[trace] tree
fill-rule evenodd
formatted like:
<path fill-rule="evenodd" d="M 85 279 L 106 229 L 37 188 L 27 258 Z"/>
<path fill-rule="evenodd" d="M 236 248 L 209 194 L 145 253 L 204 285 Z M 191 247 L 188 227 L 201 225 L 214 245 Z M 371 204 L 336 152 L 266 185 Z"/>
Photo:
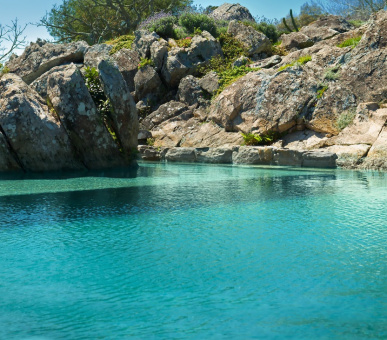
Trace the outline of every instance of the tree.
<path fill-rule="evenodd" d="M 2 68 L 2 62 L 8 59 L 11 54 L 17 49 L 24 46 L 26 42 L 26 37 L 22 35 L 27 25 L 23 27 L 19 26 L 17 18 L 8 25 L 2 25 L 0 22 L 0 68 Z"/>
<path fill-rule="evenodd" d="M 46 27 L 51 35 L 59 42 L 67 42 L 79 40 L 86 40 L 90 45 L 133 32 L 140 23 L 151 14 L 161 11 L 166 11 L 175 12 L 191 3 L 191 0 L 64 0 L 60 6 L 55 6 L 40 20 L 40 25 Z"/>
<path fill-rule="evenodd" d="M 349 18 L 354 19 L 367 20 L 370 15 L 371 14 L 380 10 L 387 8 L 387 0 L 318 0 L 319 4 L 328 12 L 332 14 L 339 15 Z"/>

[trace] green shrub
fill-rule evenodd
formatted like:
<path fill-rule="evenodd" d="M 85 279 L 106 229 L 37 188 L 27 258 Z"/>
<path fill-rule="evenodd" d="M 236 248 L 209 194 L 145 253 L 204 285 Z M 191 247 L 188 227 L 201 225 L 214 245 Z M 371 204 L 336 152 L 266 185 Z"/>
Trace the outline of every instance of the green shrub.
<path fill-rule="evenodd" d="M 343 42 L 342 43 L 337 45 L 338 47 L 342 48 L 349 47 L 351 46 L 352 48 L 356 47 L 359 42 L 360 42 L 361 38 L 361 36 L 356 37 L 347 39 Z"/>
<path fill-rule="evenodd" d="M 152 67 L 154 66 L 154 62 L 150 59 L 146 58 L 141 58 L 140 63 L 138 65 L 138 69 L 140 69 L 148 65 L 152 66 Z"/>
<path fill-rule="evenodd" d="M 150 23 L 146 28 L 151 32 L 156 32 L 157 34 L 165 39 L 171 38 L 175 38 L 176 36 L 175 35 L 174 26 L 177 22 L 177 18 L 174 16 L 170 15 L 170 16 L 163 17 Z"/>
<path fill-rule="evenodd" d="M 245 21 L 240 22 L 246 26 L 249 26 L 260 32 L 264 34 L 270 39 L 272 43 L 276 43 L 277 42 L 280 35 L 275 25 L 269 24 L 265 22 L 257 23 L 245 20 Z"/>
<path fill-rule="evenodd" d="M 266 134 L 258 135 L 260 134 L 248 133 L 247 134 L 241 133 L 241 134 L 244 140 L 243 144 L 242 145 L 254 146 L 263 145 L 269 145 L 276 141 L 279 137 L 281 135 L 277 132 L 272 131 L 268 131 Z"/>
<path fill-rule="evenodd" d="M 340 76 L 340 71 L 339 73 L 340 67 L 339 65 L 327 69 L 324 75 L 324 79 L 329 80 L 327 81 L 332 81 L 337 80 Z"/>
<path fill-rule="evenodd" d="M 365 22 L 360 20 L 349 20 L 348 22 L 354 26 L 356 28 L 358 28 L 365 24 Z"/>
<path fill-rule="evenodd" d="M 216 38 L 217 34 L 217 27 L 214 19 L 205 14 L 193 13 L 189 12 L 185 12 L 179 17 L 178 21 L 179 25 L 185 28 L 188 33 L 194 34 L 196 28 L 202 31 L 207 31 Z"/>
<path fill-rule="evenodd" d="M 351 111 L 342 112 L 338 117 L 336 121 L 336 126 L 340 131 L 344 129 L 346 127 L 350 125 L 353 121 L 356 115 L 356 111 L 354 110 L 349 110 Z"/>
<path fill-rule="evenodd" d="M 106 42 L 106 44 L 113 45 L 114 45 L 111 51 L 110 50 L 110 55 L 112 55 L 124 48 L 129 49 L 131 49 L 133 41 L 134 41 L 134 36 L 132 35 L 124 35 L 117 38 Z"/>
<path fill-rule="evenodd" d="M 146 143 L 148 146 L 154 146 L 155 140 L 154 138 L 147 138 Z"/>

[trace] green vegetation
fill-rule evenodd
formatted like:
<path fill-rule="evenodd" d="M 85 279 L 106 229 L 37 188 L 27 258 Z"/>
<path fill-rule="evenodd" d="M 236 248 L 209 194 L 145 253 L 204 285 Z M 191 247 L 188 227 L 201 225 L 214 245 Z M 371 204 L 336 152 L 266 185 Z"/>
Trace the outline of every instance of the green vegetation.
<path fill-rule="evenodd" d="M 359 37 L 355 37 L 347 39 L 343 42 L 342 43 L 337 45 L 338 47 L 343 48 L 348 47 L 352 47 L 352 48 L 356 47 L 359 42 L 360 42 L 361 38 L 361 36 L 357 36 Z"/>
<path fill-rule="evenodd" d="M 338 79 L 340 76 L 340 66 L 338 65 L 335 66 L 327 69 L 324 75 L 324 79 L 329 81 L 333 81 Z"/>
<path fill-rule="evenodd" d="M 240 78 L 251 72 L 260 70 L 258 69 L 260 68 L 251 68 L 247 66 L 243 65 L 243 66 L 231 68 L 218 73 L 220 79 L 219 82 L 219 88 L 216 94 L 217 95 L 221 93 L 224 89 L 233 83 Z"/>
<path fill-rule="evenodd" d="M 353 121 L 356 115 L 356 111 L 354 110 L 349 110 L 351 111 L 342 112 L 338 117 L 336 121 L 336 126 L 340 131 L 344 129 L 346 127 L 350 125 Z"/>
<path fill-rule="evenodd" d="M 244 140 L 243 144 L 242 145 L 254 146 L 263 145 L 269 145 L 276 141 L 280 136 L 281 135 L 277 132 L 273 131 L 268 131 L 267 133 L 259 135 L 260 134 L 248 133 L 247 134 L 241 133 L 241 134 Z"/>
<path fill-rule="evenodd" d="M 190 0 L 160 0 L 156 1 L 142 0 L 79 0 L 64 0 L 61 4 L 55 5 L 40 21 L 40 25 L 46 27 L 50 34 L 59 42 L 68 42 L 80 40 L 84 40 L 91 44 L 99 43 L 120 36 L 130 34 L 138 27 L 140 23 L 151 15 L 163 11 L 169 11 L 172 13 L 177 13 L 191 4 Z"/>
<path fill-rule="evenodd" d="M 216 38 L 218 36 L 217 31 L 217 27 L 216 23 L 214 19 L 205 14 L 186 12 L 179 16 L 178 21 L 179 25 L 185 29 L 188 34 L 194 34 L 196 29 L 200 29 L 202 31 L 207 31 Z"/>
<path fill-rule="evenodd" d="M 155 140 L 154 138 L 147 138 L 146 143 L 146 145 L 150 146 L 154 146 Z"/>
<path fill-rule="evenodd" d="M 349 20 L 348 22 L 354 26 L 356 28 L 358 28 L 365 24 L 365 21 L 359 20 Z"/>
<path fill-rule="evenodd" d="M 140 63 L 138 65 L 138 69 L 140 69 L 148 65 L 153 67 L 154 66 L 154 62 L 150 59 L 146 58 L 141 58 Z"/>
<path fill-rule="evenodd" d="M 298 32 L 299 30 L 299 29 L 294 18 L 293 13 L 291 8 L 290 10 L 290 15 L 291 21 L 295 31 Z M 288 31 L 289 32 L 293 32 L 293 31 L 288 25 L 285 18 L 283 18 L 282 21 L 285 27 Z"/>
<path fill-rule="evenodd" d="M 176 44 L 180 47 L 182 48 L 186 48 L 190 47 L 192 42 L 192 38 L 191 37 L 187 37 L 183 39 L 176 40 Z"/>
<path fill-rule="evenodd" d="M 282 71 L 286 69 L 295 65 L 297 65 L 301 66 L 312 60 L 312 57 L 310 55 L 306 55 L 306 56 L 301 57 L 295 61 L 291 63 L 281 66 L 278 70 L 278 71 Z"/>
<path fill-rule="evenodd" d="M 144 24 L 144 28 L 148 29 L 148 31 L 153 32 L 155 32 L 160 36 L 165 39 L 172 38 L 176 38 L 176 34 L 174 29 L 174 25 L 177 23 L 177 19 L 175 16 L 169 15 L 165 15 L 167 16 L 160 16 L 160 18 L 153 18 L 147 20 L 149 20 L 149 24 Z"/>
<path fill-rule="evenodd" d="M 8 71 L 10 71 L 8 67 L 3 65 L 3 64 L 0 63 L 0 75 L 5 74 L 10 72 Z"/>
<path fill-rule="evenodd" d="M 319 87 L 318 91 L 317 89 L 317 94 L 316 98 L 319 99 L 321 99 L 328 88 L 328 85 L 324 84 L 321 84 Z"/>
<path fill-rule="evenodd" d="M 110 50 L 110 55 L 112 55 L 124 48 L 129 49 L 131 49 L 132 45 L 133 42 L 135 37 L 132 35 L 125 35 L 118 37 L 118 38 L 107 41 L 106 44 L 113 45 L 113 47 L 111 51 Z"/>

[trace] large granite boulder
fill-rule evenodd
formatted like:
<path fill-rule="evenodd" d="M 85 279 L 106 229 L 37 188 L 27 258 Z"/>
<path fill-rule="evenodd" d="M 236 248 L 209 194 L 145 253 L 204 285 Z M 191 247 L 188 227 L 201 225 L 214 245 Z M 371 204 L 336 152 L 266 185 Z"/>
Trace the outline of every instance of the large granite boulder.
<path fill-rule="evenodd" d="M 152 44 L 160 39 L 160 36 L 156 34 L 158 33 L 153 32 L 151 33 L 147 30 L 138 30 L 134 32 L 135 38 L 132 45 L 132 49 L 134 49 L 138 53 L 141 58 L 150 58 L 151 56 L 151 48 Z"/>
<path fill-rule="evenodd" d="M 22 169 L 21 165 L 18 161 L 17 156 L 12 149 L 4 134 L 3 134 L 0 129 L 0 172 L 17 171 L 21 171 Z"/>
<path fill-rule="evenodd" d="M 347 21 L 343 18 L 338 16 L 328 15 L 330 16 L 325 16 L 300 29 L 300 33 L 301 33 L 309 37 L 313 42 L 317 42 L 323 40 L 329 39 L 336 35 L 337 35 L 351 30 L 355 28 Z"/>
<path fill-rule="evenodd" d="M 19 75 L 28 85 L 44 73 L 48 71 L 53 67 L 73 62 L 74 63 L 83 63 L 85 54 L 88 50 L 88 46 L 86 42 L 80 41 L 67 44 L 55 44 L 44 41 L 38 39 L 36 43 L 32 43 L 26 48 L 21 56 L 13 59 L 7 64 L 10 72 Z"/>
<path fill-rule="evenodd" d="M 271 54 L 271 43 L 269 39 L 263 33 L 256 31 L 253 27 L 244 25 L 233 19 L 229 24 L 228 29 L 228 33 L 230 34 L 244 46 L 250 56 L 252 56 L 255 54 L 264 53 Z"/>
<path fill-rule="evenodd" d="M 166 83 L 173 87 L 177 87 L 181 79 L 188 75 L 193 74 L 199 66 L 203 65 L 209 61 L 213 57 L 223 55 L 220 44 L 210 33 L 203 31 L 200 35 L 196 35 L 192 38 L 191 47 L 185 48 L 173 47 L 168 53 L 161 72 Z"/>
<path fill-rule="evenodd" d="M 294 48 L 299 49 L 301 49 L 309 47 L 313 45 L 315 43 L 309 37 L 301 32 L 292 32 L 290 33 L 281 35 L 282 46 L 287 50 L 290 50 Z"/>
<path fill-rule="evenodd" d="M 245 7 L 240 5 L 241 4 L 233 4 L 225 3 L 215 9 L 210 15 L 212 17 L 216 20 L 222 20 L 229 21 L 233 20 L 244 21 L 244 20 L 249 21 L 255 22 L 255 21 L 249 10 Z"/>
<path fill-rule="evenodd" d="M 158 74 L 152 66 L 148 65 L 147 66 L 140 68 L 136 74 L 134 78 L 135 87 L 135 91 L 137 100 L 141 100 L 149 94 L 152 94 L 156 96 L 160 96 L 164 92 L 166 92 L 163 84 Z"/>
<path fill-rule="evenodd" d="M 5 155 L 5 159 L 2 161 L 3 165 L 3 170 L 10 170 L 17 168 L 15 162 L 10 155 L 14 156 L 17 161 L 18 165 L 26 171 L 42 171 L 59 170 L 84 169 L 83 165 L 78 159 L 72 147 L 68 136 L 61 123 L 60 118 L 55 110 L 49 108 L 39 95 L 31 88 L 18 76 L 14 74 L 4 74 L 0 80 L 0 122 L 3 146 L 1 149 Z M 4 138 L 7 143 L 8 153 L 4 147 Z M 4 167 L 8 163 L 11 168 L 5 169 Z"/>
<path fill-rule="evenodd" d="M 200 99 L 203 95 L 198 79 L 191 75 L 187 76 L 181 80 L 178 89 L 177 96 L 179 101 L 188 105 L 188 106 L 193 105 L 199 102 Z"/>
<path fill-rule="evenodd" d="M 121 49 L 112 56 L 119 69 L 125 80 L 131 92 L 135 91 L 135 83 L 134 79 L 138 71 L 138 66 L 140 62 L 140 57 L 137 51 L 126 49 Z"/>
<path fill-rule="evenodd" d="M 199 78 L 199 83 L 200 87 L 211 95 L 213 95 L 218 91 L 219 87 L 219 77 L 217 73 L 213 71 L 209 72 L 205 76 L 200 79 Z"/>
<path fill-rule="evenodd" d="M 117 66 L 110 62 L 102 60 L 98 65 L 99 75 L 104 92 L 113 107 L 113 111 L 110 116 L 112 126 L 119 143 L 123 151 L 127 157 L 132 158 L 133 148 L 137 148 L 137 139 L 139 127 L 136 105 L 128 87 L 122 75 L 119 71 Z"/>
<path fill-rule="evenodd" d="M 188 109 L 186 105 L 180 102 L 175 101 L 171 101 L 160 106 L 157 110 L 153 112 L 144 119 L 142 120 L 141 125 L 143 129 L 150 130 L 156 126 L 167 120 L 171 118 L 179 115 Z"/>
<path fill-rule="evenodd" d="M 55 73 L 51 74 L 48 78 L 48 86 L 47 93 L 55 111 L 61 122 L 64 126 L 75 148 L 77 153 L 85 166 L 89 169 L 108 168 L 128 164 L 113 138 L 104 124 L 103 119 L 97 109 L 91 97 L 85 84 L 81 72 L 73 65 L 69 65 L 68 67 Z"/>
<path fill-rule="evenodd" d="M 113 47 L 112 45 L 104 44 L 97 44 L 88 48 L 85 54 L 84 59 L 84 66 L 87 67 L 97 68 L 99 63 L 103 60 L 108 60 L 110 56 L 110 53 Z"/>
<path fill-rule="evenodd" d="M 167 41 L 161 38 L 160 39 L 152 43 L 151 47 L 150 48 L 151 59 L 153 62 L 157 71 L 161 71 L 166 55 L 167 55 L 169 46 Z"/>

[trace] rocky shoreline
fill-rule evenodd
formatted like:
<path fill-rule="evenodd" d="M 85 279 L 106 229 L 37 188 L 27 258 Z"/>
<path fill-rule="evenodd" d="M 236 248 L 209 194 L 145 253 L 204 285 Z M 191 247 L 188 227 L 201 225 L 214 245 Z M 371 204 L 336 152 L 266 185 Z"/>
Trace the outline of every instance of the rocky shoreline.
<path fill-rule="evenodd" d="M 387 170 L 387 12 L 383 10 L 373 15 L 367 23 L 357 28 L 341 17 L 325 16 L 296 32 L 281 35 L 282 44 L 274 48 L 264 34 L 242 24 L 239 16 L 249 10 L 235 6 L 219 6 L 216 11 L 227 16 L 229 22 L 227 38 L 242 45 L 247 56 L 242 56 L 233 63 L 231 72 L 244 72 L 222 89 L 219 72 L 198 72 L 217 58 L 224 58 L 225 51 L 219 40 L 206 31 L 194 35 L 186 46 L 181 46 L 173 39 L 164 39 L 155 33 L 144 30 L 136 31 L 131 47 L 112 53 L 113 46 L 108 44 L 90 46 L 86 43 L 54 44 L 43 41 L 32 43 L 21 56 L 12 56 L 6 65 L 9 73 L 0 74 L 0 172 L 20 171 L 29 172 L 64 170 L 85 170 L 135 166 L 137 147 L 143 160 L 156 160 L 244 164 L 289 165 L 312 167 L 337 167 Z M 269 146 L 247 147 L 243 135 L 262 136 L 272 131 L 280 136 Z"/>

